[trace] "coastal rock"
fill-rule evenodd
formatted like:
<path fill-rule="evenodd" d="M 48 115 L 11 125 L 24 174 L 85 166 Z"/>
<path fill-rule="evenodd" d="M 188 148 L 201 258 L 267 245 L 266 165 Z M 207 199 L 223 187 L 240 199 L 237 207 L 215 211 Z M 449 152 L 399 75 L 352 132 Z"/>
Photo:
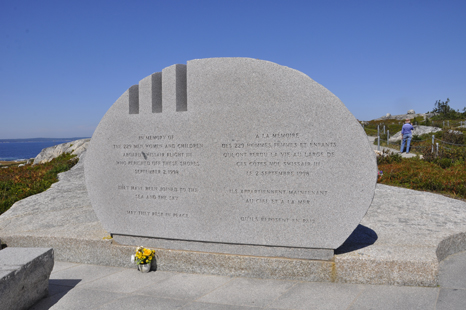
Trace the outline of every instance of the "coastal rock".
<path fill-rule="evenodd" d="M 89 143 L 90 139 L 83 139 L 61 144 L 43 149 L 35 158 L 33 164 L 34 165 L 49 162 L 62 154 L 66 153 L 70 153 L 79 157 L 87 148 Z"/>
<path fill-rule="evenodd" d="M 416 117 L 423 117 L 424 119 L 429 118 L 436 115 L 436 113 L 415 113 L 414 110 L 409 110 L 408 112 L 412 111 L 414 113 L 410 113 L 398 115 L 392 115 L 389 113 L 386 114 L 386 115 L 376 119 L 373 120 L 376 121 L 381 121 L 390 119 L 391 120 L 397 120 L 401 121 L 407 119 L 412 119 Z"/>
<path fill-rule="evenodd" d="M 409 110 L 408 109 L 407 114 L 415 114 L 415 112 L 412 108 L 411 110 Z"/>
<path fill-rule="evenodd" d="M 418 136 L 424 134 L 430 133 L 434 133 L 440 131 L 441 131 L 441 129 L 437 127 L 427 126 L 416 125 L 415 124 L 414 129 L 412 132 L 413 136 L 416 135 Z M 388 140 L 391 142 L 397 142 L 402 140 L 402 138 L 401 131 L 399 131 Z"/>

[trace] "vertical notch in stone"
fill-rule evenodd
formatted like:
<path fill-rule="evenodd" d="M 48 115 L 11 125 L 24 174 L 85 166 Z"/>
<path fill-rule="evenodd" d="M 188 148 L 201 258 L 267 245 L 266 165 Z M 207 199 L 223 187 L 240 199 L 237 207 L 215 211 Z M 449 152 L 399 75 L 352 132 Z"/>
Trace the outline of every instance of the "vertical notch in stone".
<path fill-rule="evenodd" d="M 162 76 L 161 71 L 148 76 L 139 82 L 139 114 L 162 113 Z"/>
<path fill-rule="evenodd" d="M 162 70 L 162 99 L 163 107 L 164 112 L 187 111 L 187 66 L 182 64 L 177 64 L 166 68 Z"/>
<path fill-rule="evenodd" d="M 156 73 L 152 74 L 152 113 L 161 113 L 162 111 L 162 75 L 161 71 Z"/>
<path fill-rule="evenodd" d="M 176 67 L 176 111 L 187 111 L 187 65 L 177 64 Z"/>
<path fill-rule="evenodd" d="M 129 114 L 139 114 L 139 86 L 137 85 L 133 85 L 128 89 L 129 103 Z"/>

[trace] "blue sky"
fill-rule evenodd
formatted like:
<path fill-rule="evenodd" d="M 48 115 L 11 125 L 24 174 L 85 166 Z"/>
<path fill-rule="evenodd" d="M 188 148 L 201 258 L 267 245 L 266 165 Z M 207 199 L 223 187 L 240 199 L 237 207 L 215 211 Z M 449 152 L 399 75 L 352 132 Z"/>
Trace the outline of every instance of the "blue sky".
<path fill-rule="evenodd" d="M 90 136 L 107 110 L 126 89 L 148 75 L 176 63 L 185 63 L 190 59 L 217 57 L 249 57 L 271 61 L 303 72 L 338 96 L 352 113 L 360 120 L 370 120 L 387 114 L 404 114 L 409 108 L 421 113 L 431 110 L 436 100 L 450 99 L 450 106 L 462 110 L 466 104 L 466 1 L 387 1 L 334 1 L 216 0 L 126 1 L 0 0 L 0 138 L 67 137 Z"/>

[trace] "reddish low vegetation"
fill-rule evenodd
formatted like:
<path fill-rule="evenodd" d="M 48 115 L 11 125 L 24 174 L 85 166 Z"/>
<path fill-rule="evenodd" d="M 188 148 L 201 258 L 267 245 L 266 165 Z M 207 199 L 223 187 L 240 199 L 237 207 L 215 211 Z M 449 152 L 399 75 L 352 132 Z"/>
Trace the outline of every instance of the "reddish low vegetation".
<path fill-rule="evenodd" d="M 429 162 L 415 158 L 405 158 L 398 162 L 394 161 L 390 163 L 382 163 L 378 165 L 378 169 L 383 171 L 383 176 L 379 178 L 379 183 L 403 187 L 418 190 L 429 191 L 448 195 L 457 198 L 466 199 L 466 167 L 464 163 L 458 162 L 447 167 L 443 167 L 437 163 Z"/>
<path fill-rule="evenodd" d="M 47 163 L 33 166 L 29 164 L 21 167 L 14 166 L 0 169 L 0 214 L 1 214 L 8 210 L 15 202 L 30 196 L 44 191 L 49 188 L 52 184 L 58 181 L 57 174 L 68 170 L 76 164 L 78 160 L 74 156 L 68 154 L 64 154 Z"/>

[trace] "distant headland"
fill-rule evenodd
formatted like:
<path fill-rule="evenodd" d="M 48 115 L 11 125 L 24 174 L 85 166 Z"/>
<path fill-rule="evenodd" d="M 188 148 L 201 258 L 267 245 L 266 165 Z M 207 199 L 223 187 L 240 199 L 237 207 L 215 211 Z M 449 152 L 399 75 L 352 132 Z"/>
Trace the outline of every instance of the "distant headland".
<path fill-rule="evenodd" d="M 44 142 L 63 141 L 71 141 L 83 139 L 88 139 L 91 137 L 73 137 L 71 138 L 33 138 L 13 139 L 0 139 L 0 143 L 19 143 L 38 142 Z"/>

